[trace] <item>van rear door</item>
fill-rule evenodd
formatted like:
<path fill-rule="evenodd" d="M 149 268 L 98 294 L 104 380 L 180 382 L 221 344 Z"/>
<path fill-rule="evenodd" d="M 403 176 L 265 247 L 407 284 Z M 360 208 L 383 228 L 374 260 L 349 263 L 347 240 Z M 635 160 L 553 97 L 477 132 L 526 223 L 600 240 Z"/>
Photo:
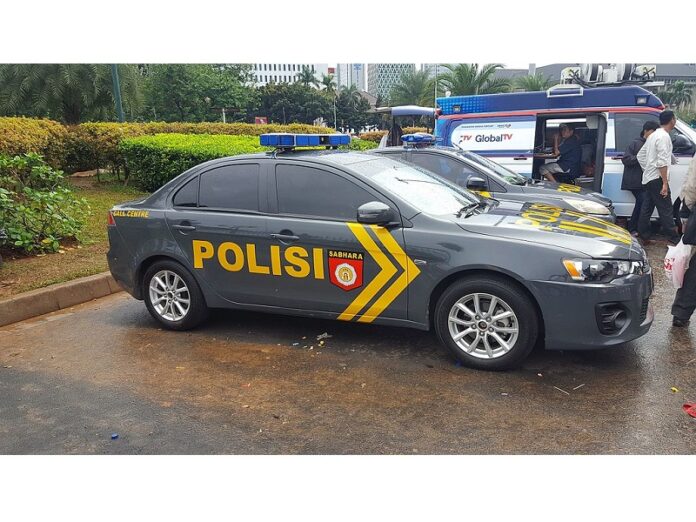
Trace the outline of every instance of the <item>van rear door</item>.
<path fill-rule="evenodd" d="M 458 145 L 465 150 L 473 151 L 490 158 L 516 172 L 531 178 L 532 172 L 536 117 L 532 116 L 499 116 L 452 119 L 447 128 L 448 141 L 447 145 Z"/>

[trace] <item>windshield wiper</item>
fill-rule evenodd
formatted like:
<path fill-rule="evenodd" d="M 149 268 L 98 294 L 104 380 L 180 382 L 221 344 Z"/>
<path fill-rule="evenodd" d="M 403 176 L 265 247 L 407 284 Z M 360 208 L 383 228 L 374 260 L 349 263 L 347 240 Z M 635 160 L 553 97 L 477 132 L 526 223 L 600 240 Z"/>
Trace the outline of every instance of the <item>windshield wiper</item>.
<path fill-rule="evenodd" d="M 455 214 L 457 218 L 461 218 L 463 214 L 465 218 L 469 217 L 473 212 L 476 208 L 487 205 L 482 201 L 477 202 L 473 202 L 466 205 L 459 209 L 456 214 Z"/>

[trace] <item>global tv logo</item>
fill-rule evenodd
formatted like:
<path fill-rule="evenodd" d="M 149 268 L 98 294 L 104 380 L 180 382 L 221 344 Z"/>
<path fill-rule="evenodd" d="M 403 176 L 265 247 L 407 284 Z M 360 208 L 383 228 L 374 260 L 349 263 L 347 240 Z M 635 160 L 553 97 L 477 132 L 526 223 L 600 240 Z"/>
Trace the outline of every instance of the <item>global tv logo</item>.
<path fill-rule="evenodd" d="M 474 141 L 478 143 L 486 143 L 497 142 L 512 141 L 514 134 L 512 133 L 503 133 L 499 134 L 474 134 L 476 135 L 468 134 L 463 134 L 460 138 L 460 142 Z"/>

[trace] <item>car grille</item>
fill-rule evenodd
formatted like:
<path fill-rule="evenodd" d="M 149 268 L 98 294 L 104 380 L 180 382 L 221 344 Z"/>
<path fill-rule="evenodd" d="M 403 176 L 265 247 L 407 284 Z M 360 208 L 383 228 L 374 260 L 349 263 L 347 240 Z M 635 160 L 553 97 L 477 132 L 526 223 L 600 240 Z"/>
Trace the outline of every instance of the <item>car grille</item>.
<path fill-rule="evenodd" d="M 645 319 L 646 318 L 649 305 L 649 298 L 645 298 L 642 302 L 641 307 L 639 318 L 639 324 L 642 324 Z"/>

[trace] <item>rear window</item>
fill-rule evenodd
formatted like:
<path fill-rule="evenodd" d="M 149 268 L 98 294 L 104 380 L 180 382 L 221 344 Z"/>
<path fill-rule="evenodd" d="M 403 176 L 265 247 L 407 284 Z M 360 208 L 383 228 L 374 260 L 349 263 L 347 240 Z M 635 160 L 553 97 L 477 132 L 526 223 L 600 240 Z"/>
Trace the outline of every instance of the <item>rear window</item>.
<path fill-rule="evenodd" d="M 199 206 L 203 207 L 230 210 L 238 210 L 259 211 L 259 176 L 260 168 L 258 164 L 238 164 L 219 167 L 203 173 L 200 178 Z"/>
<path fill-rule="evenodd" d="M 173 200 L 173 205 L 181 207 L 196 207 L 198 199 L 198 176 L 196 176 L 190 180 L 181 188 L 176 193 Z"/>

